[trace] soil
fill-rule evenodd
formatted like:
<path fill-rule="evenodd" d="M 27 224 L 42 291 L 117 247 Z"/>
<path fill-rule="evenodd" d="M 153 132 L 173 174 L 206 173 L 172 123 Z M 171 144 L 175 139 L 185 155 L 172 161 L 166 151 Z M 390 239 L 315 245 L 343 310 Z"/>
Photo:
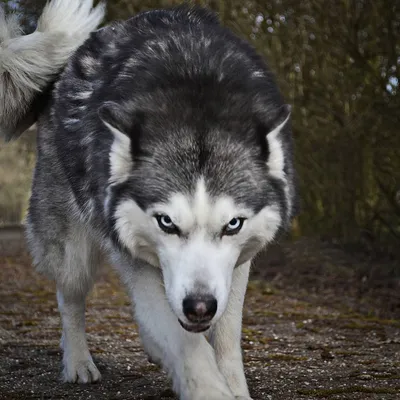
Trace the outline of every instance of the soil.
<path fill-rule="evenodd" d="M 303 239 L 294 243 L 288 243 L 272 248 L 267 256 L 260 257 L 254 267 L 245 305 L 243 332 L 243 348 L 246 372 L 253 400 L 309 399 L 400 399 L 400 294 L 399 264 L 354 255 L 331 243 Z M 176 399 L 166 376 L 158 367 L 148 362 L 140 344 L 129 301 L 115 273 L 109 268 L 105 268 L 89 299 L 87 311 L 87 329 L 90 348 L 103 377 L 101 383 L 90 385 L 65 384 L 60 381 L 61 353 L 59 349 L 60 323 L 55 296 L 55 285 L 32 270 L 30 258 L 25 254 L 10 254 L 9 249 L 21 249 L 21 245 L 7 244 L 7 234 L 0 236 L 4 256 L 0 254 L 0 399 L 147 399 Z"/>

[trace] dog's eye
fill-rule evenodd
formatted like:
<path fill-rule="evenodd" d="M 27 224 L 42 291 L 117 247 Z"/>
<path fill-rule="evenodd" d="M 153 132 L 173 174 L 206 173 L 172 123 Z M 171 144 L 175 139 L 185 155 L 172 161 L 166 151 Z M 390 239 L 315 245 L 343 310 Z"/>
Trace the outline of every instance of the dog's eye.
<path fill-rule="evenodd" d="M 179 234 L 179 230 L 177 226 L 172 222 L 171 218 L 167 215 L 156 215 L 155 217 L 157 221 L 160 228 L 165 232 L 171 234 Z"/>
<path fill-rule="evenodd" d="M 225 235 L 232 235 L 236 234 L 242 229 L 245 219 L 246 218 L 233 218 L 224 228 L 222 234 Z"/>

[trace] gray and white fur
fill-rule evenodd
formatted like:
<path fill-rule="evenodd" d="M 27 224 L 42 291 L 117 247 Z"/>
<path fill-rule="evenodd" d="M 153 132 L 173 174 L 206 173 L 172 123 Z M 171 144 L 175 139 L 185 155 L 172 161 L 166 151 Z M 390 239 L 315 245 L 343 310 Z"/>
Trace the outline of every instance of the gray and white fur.
<path fill-rule="evenodd" d="M 44 90 L 54 81 L 73 53 L 88 37 L 91 32 L 96 29 L 103 19 L 105 10 L 104 3 L 92 8 L 93 1 L 69 0 L 71 1 L 54 0 L 47 4 L 37 24 L 37 29 L 31 34 L 23 36 L 23 30 L 16 15 L 6 16 L 0 4 L 0 136 L 9 140 L 18 136 L 33 124 L 36 117 L 33 104 Z"/>
<path fill-rule="evenodd" d="M 91 357 L 85 334 L 85 300 L 95 280 L 100 258 L 105 255 L 118 271 L 130 294 L 145 351 L 167 371 L 181 400 L 249 400 L 250 396 L 245 377 L 240 343 L 243 305 L 251 261 L 259 251 L 289 227 L 297 209 L 296 182 L 289 106 L 285 103 L 272 74 L 263 60 L 250 45 L 219 24 L 217 17 L 205 8 L 184 6 L 142 13 L 126 21 L 112 24 L 88 35 L 101 20 L 102 8 L 92 10 L 90 1 L 53 0 L 46 10 L 40 26 L 54 30 L 45 16 L 52 12 L 52 20 L 64 19 L 72 2 L 76 11 L 75 16 L 62 25 L 65 42 L 70 30 L 76 38 L 59 53 L 60 40 L 53 44 L 55 63 L 39 56 L 33 69 L 24 68 L 24 74 L 8 73 L 1 78 L 10 88 L 2 94 L 1 125 L 13 137 L 27 114 L 35 108 L 32 98 L 41 93 L 41 107 L 36 114 L 38 129 L 38 150 L 27 222 L 27 238 L 36 268 L 56 281 L 58 302 L 63 326 L 62 342 L 64 381 L 85 383 L 100 380 L 100 374 Z M 0 65 L 15 65 L 10 71 L 20 71 L 29 58 L 15 59 L 11 55 Z M 26 48 L 37 54 L 42 49 L 41 34 L 32 35 Z M 55 85 L 49 90 L 42 90 L 53 80 Z M 27 95 L 21 93 L 21 88 L 28 89 Z"/>

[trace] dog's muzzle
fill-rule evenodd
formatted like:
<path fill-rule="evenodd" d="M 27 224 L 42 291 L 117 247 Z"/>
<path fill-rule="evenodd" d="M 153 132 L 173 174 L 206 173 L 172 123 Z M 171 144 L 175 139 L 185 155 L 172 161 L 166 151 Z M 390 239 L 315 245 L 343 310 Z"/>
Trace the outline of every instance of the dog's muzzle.
<path fill-rule="evenodd" d="M 178 319 L 179 322 L 182 327 L 187 331 L 193 333 L 201 333 L 206 331 L 210 328 L 211 324 L 187 324 Z"/>
<path fill-rule="evenodd" d="M 179 321 L 182 327 L 186 330 L 190 332 L 203 332 L 210 328 L 211 322 L 217 311 L 218 305 L 217 301 L 214 296 L 208 295 L 190 295 L 185 297 L 182 304 L 183 308 L 183 312 L 188 321 L 188 324 L 180 320 Z"/>

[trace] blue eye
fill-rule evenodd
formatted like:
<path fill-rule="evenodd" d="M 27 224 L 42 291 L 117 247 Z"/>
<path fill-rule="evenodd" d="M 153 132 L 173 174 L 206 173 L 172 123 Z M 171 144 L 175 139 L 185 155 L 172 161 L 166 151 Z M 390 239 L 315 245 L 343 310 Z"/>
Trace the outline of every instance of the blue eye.
<path fill-rule="evenodd" d="M 162 227 L 170 228 L 174 226 L 174 225 L 170 217 L 166 215 L 162 215 L 161 217 L 160 215 L 160 223 L 164 226 Z"/>
<path fill-rule="evenodd" d="M 224 228 L 222 234 L 225 235 L 232 235 L 236 234 L 242 229 L 245 219 L 246 218 L 233 218 Z"/>
<path fill-rule="evenodd" d="M 179 234 L 179 228 L 173 223 L 171 218 L 167 215 L 156 215 L 155 217 L 157 221 L 160 228 L 161 229 L 165 232 L 169 234 Z"/>

